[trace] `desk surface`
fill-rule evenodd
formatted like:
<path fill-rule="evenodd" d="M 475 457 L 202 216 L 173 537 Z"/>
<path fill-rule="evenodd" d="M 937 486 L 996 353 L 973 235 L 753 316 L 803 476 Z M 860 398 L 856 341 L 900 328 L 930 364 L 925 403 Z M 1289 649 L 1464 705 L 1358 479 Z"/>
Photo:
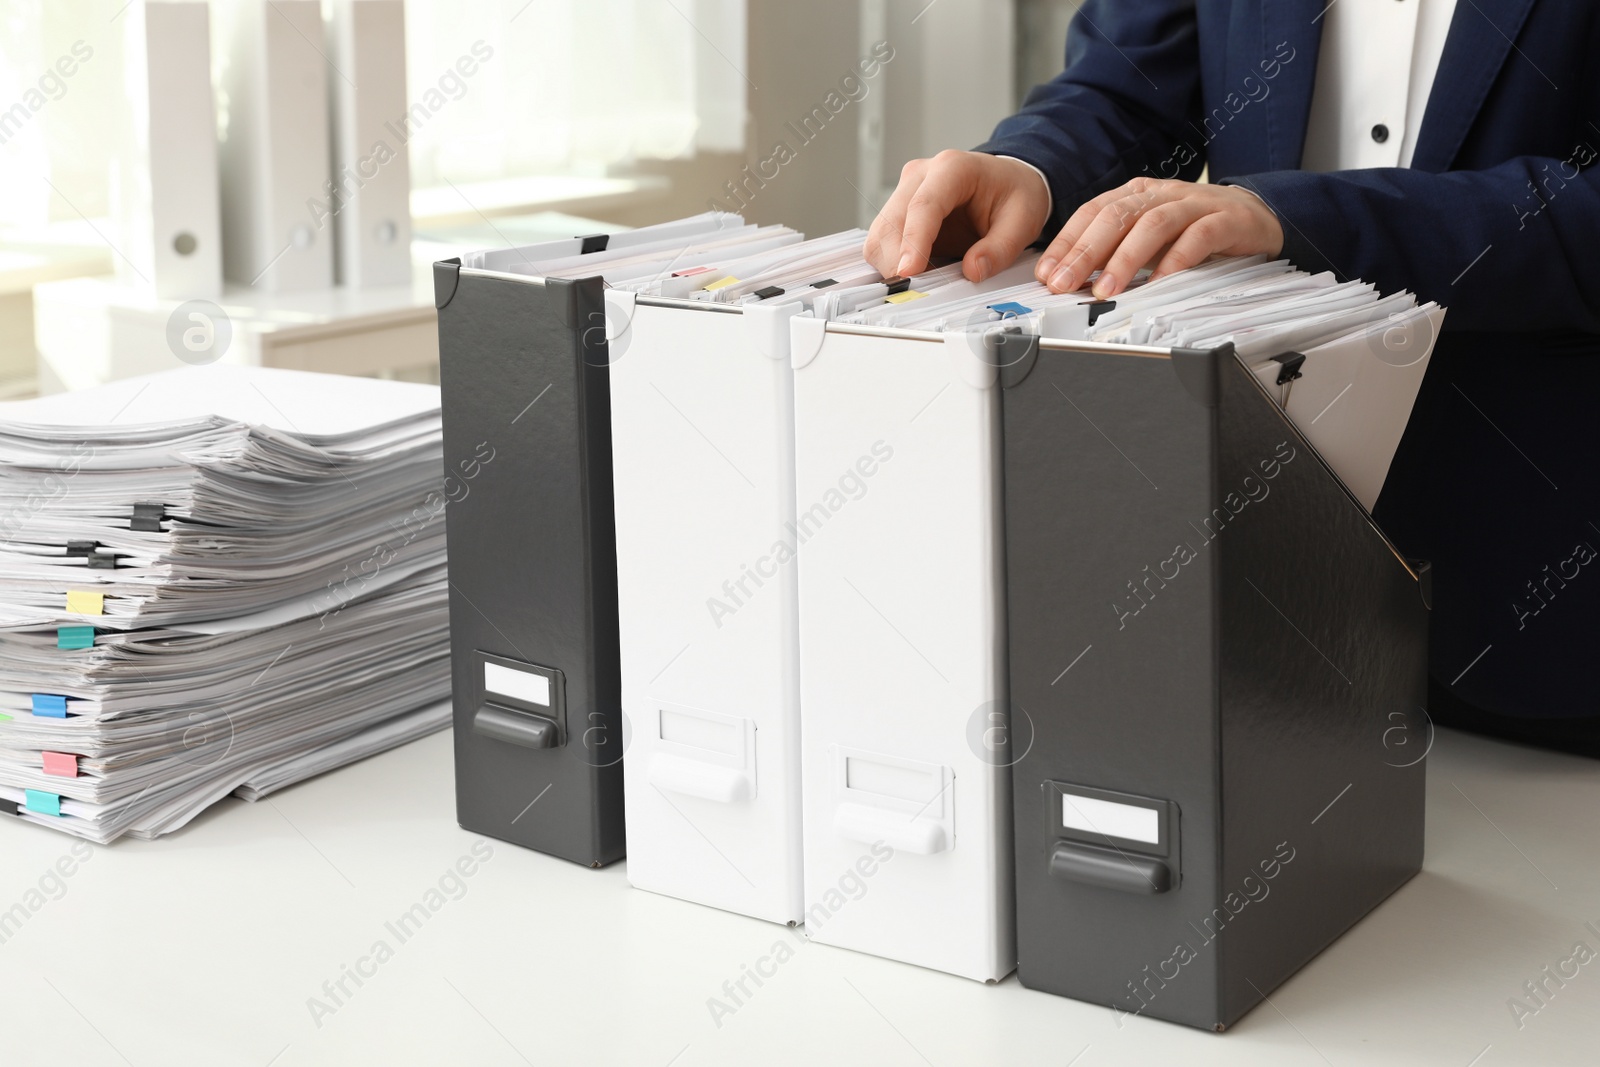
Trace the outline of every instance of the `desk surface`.
<path fill-rule="evenodd" d="M 454 824 L 449 735 L 438 735 L 300 785 L 253 806 L 230 798 L 176 837 L 97 848 L 59 882 L 47 876 L 73 840 L 17 822 L 0 822 L 0 915 L 25 913 L 0 948 L 0 1061 L 9 1066 L 409 1064 L 619 1064 L 682 1067 L 710 1064 L 1039 1065 L 1440 1065 L 1444 1067 L 1592 1064 L 1600 1060 L 1600 956 L 1585 967 L 1569 961 L 1578 940 L 1600 953 L 1600 764 L 1440 730 L 1430 763 L 1426 870 L 1224 1035 L 1213 1035 L 1026 990 L 1013 977 L 992 987 L 799 939 L 785 928 L 630 889 L 622 863 L 598 872 L 474 836 Z M 1518 1025 L 1507 1003 L 1547 966 L 1578 972 Z M 723 989 L 766 955 L 768 977 L 736 1006 Z M 733 1009 L 714 1019 L 707 1002 L 714 996 Z"/>

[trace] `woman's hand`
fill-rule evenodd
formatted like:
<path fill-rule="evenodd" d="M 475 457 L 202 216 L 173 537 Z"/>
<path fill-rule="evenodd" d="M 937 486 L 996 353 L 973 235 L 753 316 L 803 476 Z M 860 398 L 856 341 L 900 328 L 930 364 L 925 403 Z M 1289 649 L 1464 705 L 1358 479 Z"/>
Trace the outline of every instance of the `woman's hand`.
<path fill-rule="evenodd" d="M 963 273 L 969 280 L 982 281 L 1013 264 L 1023 249 L 1038 239 L 1050 212 L 1050 190 L 1035 170 L 1016 159 L 976 152 L 947 150 L 930 159 L 913 160 L 905 165 L 897 188 L 874 221 L 863 247 L 864 258 L 885 276 L 910 276 L 927 270 L 932 255 L 963 256 Z"/>
<path fill-rule="evenodd" d="M 1057 293 L 1078 290 L 1096 269 L 1102 271 L 1092 290 L 1096 298 L 1107 299 L 1119 294 L 1142 266 L 1154 262 L 1154 278 L 1199 264 L 1212 255 L 1279 254 L 1284 244 L 1282 227 L 1273 211 L 1255 194 L 1237 187 L 1138 177 L 1091 200 L 1077 210 L 1038 261 L 1036 278 Z"/>

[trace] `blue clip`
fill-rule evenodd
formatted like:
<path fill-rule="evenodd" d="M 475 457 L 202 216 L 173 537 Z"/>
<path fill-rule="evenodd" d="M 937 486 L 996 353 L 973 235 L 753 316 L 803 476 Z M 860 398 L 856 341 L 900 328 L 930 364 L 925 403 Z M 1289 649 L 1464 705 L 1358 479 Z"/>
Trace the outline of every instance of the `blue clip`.
<path fill-rule="evenodd" d="M 66 697 L 58 695 L 40 694 L 31 694 L 33 716 L 57 718 L 63 719 L 67 717 L 66 706 Z"/>
<path fill-rule="evenodd" d="M 57 817 L 61 816 L 61 796 L 44 791 L 29 789 L 25 789 L 25 806 L 28 811 Z"/>
<path fill-rule="evenodd" d="M 1014 301 L 989 306 L 989 310 L 1000 313 L 1004 317 L 1019 317 L 1031 314 L 1034 310 Z"/>

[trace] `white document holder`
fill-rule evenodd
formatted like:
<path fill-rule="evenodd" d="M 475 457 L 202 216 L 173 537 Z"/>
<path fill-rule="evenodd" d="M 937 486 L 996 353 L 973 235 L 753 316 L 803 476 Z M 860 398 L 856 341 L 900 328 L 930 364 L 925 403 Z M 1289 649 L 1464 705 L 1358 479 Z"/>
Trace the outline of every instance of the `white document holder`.
<path fill-rule="evenodd" d="M 158 299 L 219 298 L 222 288 L 221 233 L 215 108 L 211 83 L 209 7 L 203 3 L 138 0 L 122 16 L 124 72 L 112 183 L 113 212 L 119 233 L 117 267 L 119 280 L 153 292 Z"/>
<path fill-rule="evenodd" d="M 411 280 L 411 235 L 408 112 L 405 57 L 405 17 L 403 0 L 335 0 L 327 26 L 331 74 L 334 181 L 339 202 L 335 216 L 338 282 L 361 288 L 408 284 Z"/>
<path fill-rule="evenodd" d="M 796 591 L 793 405 L 788 321 L 799 305 L 747 307 L 650 298 L 608 289 L 604 329 L 609 338 L 622 702 L 632 734 L 623 768 L 629 878 L 633 886 L 768 920 L 792 924 L 802 920 L 799 680 Z"/>
<path fill-rule="evenodd" d="M 329 178 L 328 67 L 320 48 L 324 30 L 318 0 L 237 0 L 218 9 L 220 50 L 226 56 L 223 83 L 227 99 L 227 133 L 221 145 L 223 246 L 224 273 L 228 280 L 272 292 L 330 288 L 333 283 L 333 215 L 325 185 Z"/>
<path fill-rule="evenodd" d="M 996 369 L 980 335 L 880 329 L 793 318 L 797 519 L 807 535 L 799 554 L 801 700 L 807 933 L 811 939 L 990 982 L 1006 976 L 1016 965 L 1010 777 L 1005 751 L 986 747 L 986 728 L 1005 707 L 1004 591 L 999 487 L 999 401 Z M 840 881 L 863 869 L 874 870 L 860 895 L 840 896 Z"/>

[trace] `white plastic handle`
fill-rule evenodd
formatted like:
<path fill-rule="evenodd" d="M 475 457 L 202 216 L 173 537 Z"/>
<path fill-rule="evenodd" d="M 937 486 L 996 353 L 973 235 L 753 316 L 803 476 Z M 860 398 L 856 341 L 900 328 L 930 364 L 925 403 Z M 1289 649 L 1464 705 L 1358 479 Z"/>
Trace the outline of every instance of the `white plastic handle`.
<path fill-rule="evenodd" d="M 895 850 L 929 855 L 948 850 L 952 846 L 944 826 L 934 821 L 914 819 L 903 813 L 879 810 L 852 803 L 842 803 L 835 809 L 834 829 L 848 839 L 868 844 L 883 841 Z"/>
<path fill-rule="evenodd" d="M 750 776 L 743 771 L 713 765 L 668 754 L 659 753 L 651 756 L 648 777 L 651 784 L 663 790 L 723 803 L 736 803 L 750 799 L 752 794 Z"/>

